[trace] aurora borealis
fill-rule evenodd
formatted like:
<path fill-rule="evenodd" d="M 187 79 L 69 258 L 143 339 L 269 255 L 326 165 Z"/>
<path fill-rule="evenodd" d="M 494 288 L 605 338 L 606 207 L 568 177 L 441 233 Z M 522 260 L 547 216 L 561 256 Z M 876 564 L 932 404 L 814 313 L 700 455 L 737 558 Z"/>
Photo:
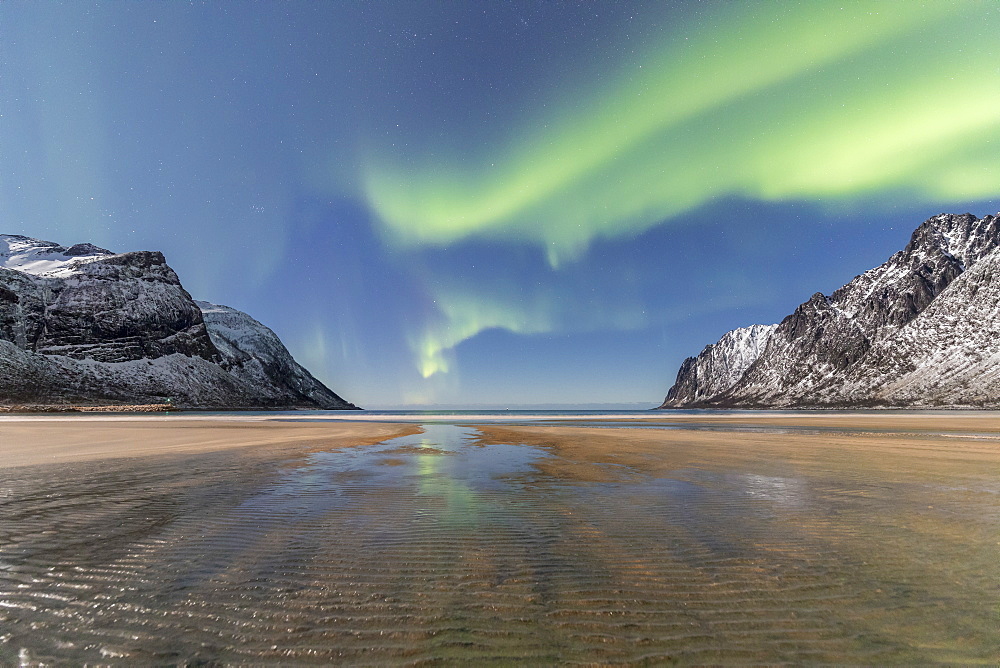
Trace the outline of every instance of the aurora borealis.
<path fill-rule="evenodd" d="M 5 3 L 0 6 L 0 151 L 0 229 L 66 243 L 86 240 L 118 250 L 162 249 L 194 296 L 244 309 L 273 328 L 301 361 L 339 393 L 362 405 L 658 402 L 682 359 L 737 325 L 776 321 L 815 291 L 827 292 L 901 248 L 917 223 L 941 211 L 993 213 L 1000 209 L 1000 53 L 1000 5 L 988 1 L 942 2 L 296 3 L 246 5 L 186 3 Z"/>
<path fill-rule="evenodd" d="M 553 256 L 578 255 L 589 239 L 645 229 L 719 195 L 737 194 L 766 199 L 846 195 L 888 187 L 913 187 L 932 196 L 972 197 L 992 194 L 981 175 L 983 154 L 969 158 L 967 145 L 1000 122 L 996 86 L 982 91 L 984 81 L 996 81 L 996 65 L 985 58 L 971 64 L 962 46 L 935 29 L 937 39 L 924 39 L 919 29 L 951 17 L 948 4 L 916 5 L 894 16 L 855 9 L 817 12 L 815 6 L 732 4 L 714 26 L 682 41 L 672 34 L 660 52 L 634 58 L 632 73 L 616 72 L 608 86 L 565 93 L 586 103 L 578 110 L 568 103 L 525 128 L 515 127 L 510 140 L 477 156 L 448 156 L 443 160 L 409 156 L 395 145 L 378 152 L 374 159 L 402 165 L 372 168 L 365 181 L 368 202 L 396 239 L 412 243 L 445 243 L 471 235 L 488 234 L 543 243 Z M 937 95 L 950 99 L 981 98 L 981 103 L 949 115 L 919 102 Z M 928 164 L 955 157 L 959 174 L 927 179 Z M 884 71 L 872 73 L 872 60 L 892 62 L 890 81 Z M 764 25 L 749 22 L 763 11 L 771 17 Z M 874 167 L 891 157 L 900 164 Z M 740 44 L 738 49 L 718 48 L 719 43 Z"/>

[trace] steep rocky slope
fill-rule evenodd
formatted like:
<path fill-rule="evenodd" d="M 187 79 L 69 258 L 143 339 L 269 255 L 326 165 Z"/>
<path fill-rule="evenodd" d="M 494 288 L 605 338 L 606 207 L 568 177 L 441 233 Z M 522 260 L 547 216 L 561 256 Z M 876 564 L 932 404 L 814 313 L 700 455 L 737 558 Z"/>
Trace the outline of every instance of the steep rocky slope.
<path fill-rule="evenodd" d="M 288 397 L 326 407 L 340 406 L 353 407 L 331 391 L 295 361 L 274 332 L 248 315 L 235 309 L 202 301 L 195 301 L 201 311 L 210 339 L 222 357 L 221 366 L 232 376 L 270 396 L 274 402 L 288 401 Z"/>
<path fill-rule="evenodd" d="M 697 357 L 686 358 L 679 372 L 675 385 L 670 388 L 666 401 L 681 404 L 692 404 L 708 400 L 733 386 L 760 355 L 777 325 L 753 325 L 728 332 L 717 343 L 708 345 Z"/>
<path fill-rule="evenodd" d="M 154 403 L 169 400 L 178 405 L 207 408 L 267 407 L 353 408 L 298 365 L 271 330 L 236 310 L 193 301 L 160 253 L 143 251 L 117 254 L 86 243 L 67 247 L 16 235 L 0 235 L 0 400 L 9 403 L 94 403 L 105 402 Z"/>
<path fill-rule="evenodd" d="M 882 265 L 859 276 L 829 296 L 817 293 L 776 326 L 751 363 L 746 364 L 747 350 L 740 349 L 732 360 L 720 346 L 732 332 L 698 356 L 685 361 L 662 407 L 921 406 L 1000 406 L 992 379 L 997 373 L 989 343 L 997 329 L 997 287 L 994 277 L 1000 257 L 1000 217 L 944 214 L 931 218 L 916 229 L 908 245 Z M 745 368 L 734 381 L 731 374 L 696 372 L 708 368 Z"/>

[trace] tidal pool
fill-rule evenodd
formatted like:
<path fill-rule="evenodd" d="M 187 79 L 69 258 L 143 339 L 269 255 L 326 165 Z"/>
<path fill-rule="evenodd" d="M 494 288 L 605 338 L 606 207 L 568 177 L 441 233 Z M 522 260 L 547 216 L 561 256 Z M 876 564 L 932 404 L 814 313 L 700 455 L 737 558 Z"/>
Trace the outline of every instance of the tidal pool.
<path fill-rule="evenodd" d="M 626 442 L 615 430 L 591 429 L 586 451 L 556 429 L 498 433 L 452 424 L 427 424 L 422 434 L 283 460 L 224 453 L 0 469 L 0 662 L 148 664 L 236 663 L 450 664 L 651 663 L 991 663 L 1000 657 L 1000 493 L 994 446 L 960 445 L 928 460 L 929 438 L 909 435 L 886 452 L 858 455 L 857 436 L 776 434 L 698 433 L 698 442 L 644 429 L 642 443 Z M 877 463 L 895 456 L 893 467 Z"/>

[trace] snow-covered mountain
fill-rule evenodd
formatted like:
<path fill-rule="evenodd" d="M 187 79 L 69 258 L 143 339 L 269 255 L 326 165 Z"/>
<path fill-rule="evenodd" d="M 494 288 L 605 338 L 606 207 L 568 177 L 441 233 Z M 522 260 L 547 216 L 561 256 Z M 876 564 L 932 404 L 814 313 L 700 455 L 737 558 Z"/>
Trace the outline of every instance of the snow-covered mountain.
<path fill-rule="evenodd" d="M 893 255 L 886 263 L 864 273 L 830 295 L 816 294 L 768 332 L 765 344 L 738 345 L 751 336 L 735 330 L 684 363 L 661 408 L 706 407 L 1000 406 L 1000 352 L 995 345 L 1000 336 L 1000 217 L 942 214 L 919 225 L 905 249 Z"/>
<path fill-rule="evenodd" d="M 260 407 L 356 408 L 325 387 L 294 360 L 271 330 L 243 313 L 227 307 L 194 301 L 159 252 L 140 251 L 118 254 L 86 243 L 67 247 L 18 235 L 0 235 L 0 401 L 11 403 L 156 403 L 169 400 L 180 406 L 225 408 Z"/>
<path fill-rule="evenodd" d="M 677 382 L 669 391 L 666 401 L 679 404 L 693 404 L 708 400 L 731 387 L 741 378 L 749 367 L 760 355 L 777 325 L 752 325 L 727 332 L 717 343 L 706 346 L 699 355 L 685 360 L 677 377 Z"/>
<path fill-rule="evenodd" d="M 0 266 L 44 277 L 64 278 L 70 276 L 78 265 L 107 256 L 115 254 L 110 251 L 85 242 L 66 248 L 52 242 L 43 241 L 19 235 L 0 235 Z"/>

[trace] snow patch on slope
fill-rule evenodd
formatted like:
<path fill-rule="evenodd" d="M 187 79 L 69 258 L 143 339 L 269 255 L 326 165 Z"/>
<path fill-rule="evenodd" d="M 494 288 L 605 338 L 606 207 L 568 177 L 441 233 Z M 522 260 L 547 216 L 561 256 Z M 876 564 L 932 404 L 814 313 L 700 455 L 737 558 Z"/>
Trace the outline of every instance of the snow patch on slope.
<path fill-rule="evenodd" d="M 110 251 L 90 244 L 77 244 L 67 248 L 51 242 L 38 240 L 19 235 L 0 235 L 0 266 L 7 268 L 42 277 L 65 278 L 75 273 L 80 266 L 114 254 Z"/>

